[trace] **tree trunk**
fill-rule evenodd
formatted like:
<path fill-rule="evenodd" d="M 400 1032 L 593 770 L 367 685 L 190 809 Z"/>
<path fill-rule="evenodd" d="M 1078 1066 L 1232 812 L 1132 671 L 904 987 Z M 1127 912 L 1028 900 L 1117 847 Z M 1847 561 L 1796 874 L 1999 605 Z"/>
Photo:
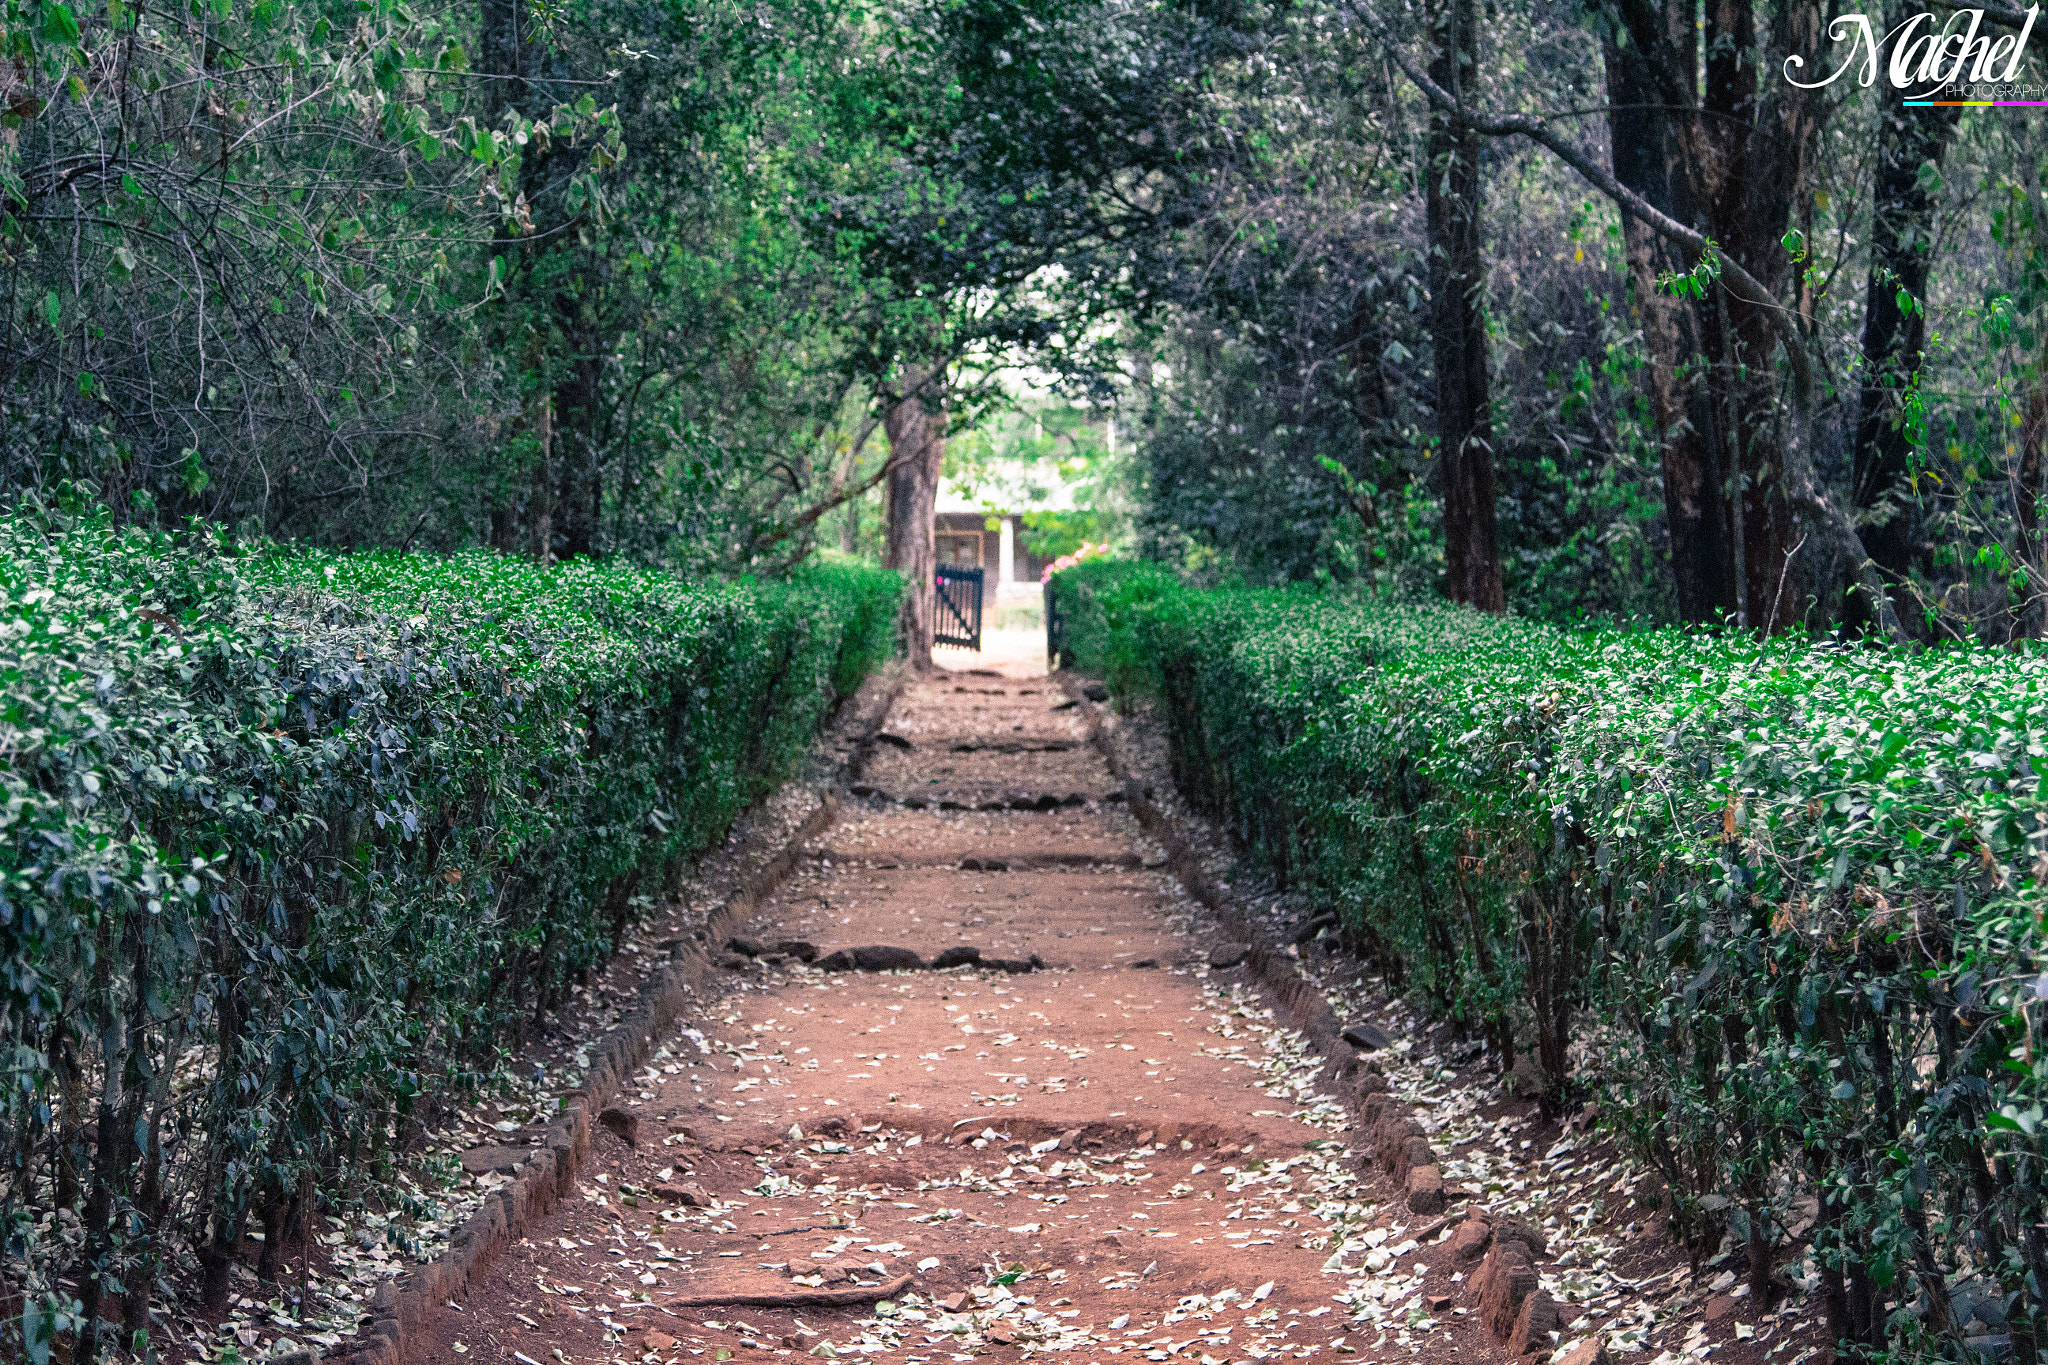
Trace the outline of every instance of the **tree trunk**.
<path fill-rule="evenodd" d="M 1635 217 L 1624 215 L 1624 241 L 1648 356 L 1646 387 L 1658 440 L 1669 549 L 1680 620 L 1707 623 L 1736 611 L 1724 473 L 1711 443 L 1717 427 L 1707 386 L 1688 370 L 1688 363 L 1702 352 L 1697 306 L 1658 287 L 1660 278 L 1684 272 L 1690 265 L 1675 247 Z M 1677 220 L 1693 220 L 1684 174 L 1673 175 L 1682 146 L 1643 44 L 1609 40 L 1605 48 L 1612 167 L 1619 182 Z M 1672 51 L 1688 52 L 1697 41 L 1686 10 L 1684 23 L 1664 36 Z M 1681 9 L 1675 5 L 1658 17 L 1668 26 Z"/>
<path fill-rule="evenodd" d="M 2017 638 L 2039 638 L 2043 633 L 2042 537 L 2040 531 L 2039 501 L 2044 467 L 2044 445 L 2048 445 L 2048 338 L 2044 338 L 2027 391 L 2027 403 L 2020 430 L 2020 450 L 2013 485 L 2019 552 L 2029 574 L 2027 597 L 2017 610 L 2014 633 Z"/>
<path fill-rule="evenodd" d="M 1810 600 L 1833 612 L 1835 588 L 1858 579 L 1862 549 L 1811 473 L 1805 357 L 1794 358 L 1790 391 L 1781 395 L 1776 381 L 1777 309 L 1717 282 L 1704 306 L 1686 308 L 1693 326 L 1645 327 L 1662 365 L 1705 359 L 1705 392 L 1685 403 L 1691 446 L 1667 449 L 1674 560 L 1684 613 L 1698 620 L 1731 606 L 1738 621 L 1765 630 L 1796 623 Z M 1823 99 L 1776 78 L 1786 54 L 1818 51 L 1822 15 L 1818 6 L 1787 4 L 1772 8 L 1768 38 L 1758 32 L 1755 0 L 1708 0 L 1699 8 L 1673 0 L 1614 0 L 1613 16 L 1633 54 L 1610 53 L 1609 79 L 1621 78 L 1615 104 L 1635 102 L 1665 111 L 1655 145 L 1644 146 L 1640 110 L 1616 110 L 1615 169 L 1654 186 L 1653 158 L 1662 165 L 1671 216 L 1694 226 L 1768 294 L 1781 290 L 1790 258 L 1781 240 L 1804 191 L 1825 105 Z M 1676 417 L 1678 403 L 1667 398 L 1658 418 Z M 1638 270 L 1663 274 L 1660 263 L 1646 260 Z"/>
<path fill-rule="evenodd" d="M 548 394 L 540 397 L 535 405 L 534 417 L 537 430 L 540 460 L 534 480 L 533 513 L 534 556 L 544 566 L 554 561 L 554 500 L 556 492 L 554 475 L 553 396 Z"/>
<path fill-rule="evenodd" d="M 479 0 L 478 67 L 489 126 L 499 125 L 511 109 L 525 111 L 533 102 L 533 76 L 538 60 L 532 40 L 532 27 L 525 0 Z M 531 553 L 544 564 L 550 552 L 551 528 L 544 523 L 554 494 L 544 454 L 538 475 L 526 467 L 508 471 L 488 509 L 491 545 L 507 554 Z M 492 247 L 509 275 L 523 258 L 518 232 L 511 225 L 499 224 Z M 529 394 L 510 433 L 515 437 L 539 429 L 545 420 L 544 404 Z M 522 340 L 522 364 L 531 367 L 542 350 L 528 328 Z M 522 177 L 531 177 L 533 157 L 525 157 Z M 541 445 L 546 448 L 547 434 L 541 433 Z"/>
<path fill-rule="evenodd" d="M 525 78 L 531 61 L 532 43 L 524 0 L 480 0 L 480 74 L 486 76 L 484 90 L 491 121 L 495 123 L 507 108 L 525 108 L 528 101 L 528 84 Z"/>
<path fill-rule="evenodd" d="M 901 611 L 901 632 L 911 666 L 924 671 L 932 666 L 936 559 L 934 528 L 935 504 L 943 453 L 944 424 L 943 379 L 926 373 L 910 376 L 909 396 L 890 408 L 885 423 L 892 467 L 887 480 L 887 519 L 884 567 L 904 572 L 907 589 Z"/>
<path fill-rule="evenodd" d="M 1433 109 L 1427 144 L 1426 200 L 1437 425 L 1441 466 L 1448 597 L 1494 613 L 1505 609 L 1498 552 L 1487 346 L 1482 294 L 1484 279 L 1478 132 Z M 1463 100 L 1477 66 L 1478 38 L 1474 0 L 1443 0 L 1433 20 L 1432 78 Z"/>
<path fill-rule="evenodd" d="M 853 498 L 843 506 L 839 530 L 839 545 L 842 552 L 851 555 L 857 551 L 859 519 L 859 498 Z M 835 497 L 843 493 L 852 476 L 859 457 L 862 442 L 849 443 L 848 449 L 842 453 L 834 468 L 829 491 Z"/>
<path fill-rule="evenodd" d="M 1825 107 L 1817 97 L 1777 78 L 1784 54 L 1817 52 L 1822 41 L 1820 8 L 1793 4 L 1776 7 L 1768 43 L 1758 34 L 1751 0 L 1707 0 L 1705 133 L 1714 150 L 1710 210 L 1714 240 L 1772 293 L 1781 292 L 1791 260 L 1783 241 L 1794 208 L 1805 192 Z M 1804 496 L 1808 456 L 1803 402 L 1781 403 L 1772 357 L 1778 334 L 1764 307 L 1723 288 L 1737 350 L 1729 357 L 1728 388 L 1733 405 L 1744 560 L 1740 572 L 1747 625 L 1766 632 L 1797 624 L 1810 600 L 1829 618 L 1840 604 L 1835 590 L 1861 566 L 1827 563 L 1823 553 L 1826 527 L 1814 526 L 1792 500 L 1795 482 Z"/>
<path fill-rule="evenodd" d="M 133 1120 L 125 1122 L 129 1100 L 125 1090 L 134 1045 L 119 1014 L 108 1007 L 113 1003 L 112 959 L 116 944 L 111 914 L 104 916 L 97 927 L 92 999 L 99 1031 L 101 1093 L 98 1100 L 95 1148 L 81 1221 L 82 1253 L 74 1264 L 81 1312 L 72 1359 L 85 1365 L 98 1361 L 103 1330 L 102 1307 L 111 1281 L 118 1282 L 116 1239 L 117 1191 L 133 1168 L 129 1155 Z M 138 992 L 146 988 L 146 980 L 137 981 Z"/>
<path fill-rule="evenodd" d="M 2048 561 L 2040 529 L 2040 499 L 2044 470 L 2048 462 L 2048 324 L 2048 310 L 2044 310 L 2039 274 L 2048 262 L 2048 215 L 2041 212 L 2042 192 L 2038 164 L 2031 152 L 2022 159 L 2023 183 L 2030 203 L 2034 205 L 2032 230 L 2035 262 L 2034 287 L 2036 327 L 2035 356 L 2027 385 L 2027 403 L 2020 426 L 2019 459 L 2011 478 L 2018 532 L 2018 554 L 2027 571 L 2027 597 L 2016 609 L 2013 631 L 2017 638 L 2039 638 L 2048 631 Z"/>
<path fill-rule="evenodd" d="M 581 262 L 586 285 L 580 289 L 559 291 L 555 301 L 561 332 L 571 352 L 566 371 L 555 387 L 553 437 L 557 483 L 555 505 L 559 510 L 556 538 L 561 559 L 596 555 L 602 514 L 603 391 L 605 335 L 595 316 L 602 287 L 603 260 L 587 259 Z"/>
<path fill-rule="evenodd" d="M 1860 406 L 1853 452 L 1853 502 L 1859 513 L 1876 514 L 1863 533 L 1864 544 L 1887 586 L 1903 585 L 1912 566 L 1918 522 L 1910 486 L 1910 445 L 1906 428 L 1904 396 L 1920 366 L 1926 339 L 1926 320 L 1919 304 L 1925 296 L 1931 259 L 1934 198 L 1921 181 L 1922 164 L 1940 165 L 1957 123 L 1956 109 L 1910 108 L 1888 101 L 1881 104 L 1864 327 L 1862 332 Z M 1904 98 L 1921 98 L 1928 92 L 1904 91 Z M 1894 12 L 1886 21 L 1888 28 L 1904 17 Z"/>

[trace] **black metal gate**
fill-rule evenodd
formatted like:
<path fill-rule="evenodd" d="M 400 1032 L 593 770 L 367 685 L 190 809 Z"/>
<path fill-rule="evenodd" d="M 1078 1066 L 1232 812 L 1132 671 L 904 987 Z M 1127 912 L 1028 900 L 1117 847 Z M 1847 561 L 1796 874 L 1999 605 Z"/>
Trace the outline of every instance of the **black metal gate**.
<path fill-rule="evenodd" d="M 979 652 L 981 643 L 984 569 L 942 564 L 937 567 L 935 587 L 936 602 L 934 644 L 955 646 Z"/>
<path fill-rule="evenodd" d="M 1057 671 L 1062 665 L 1061 654 L 1065 645 L 1063 623 L 1058 610 L 1056 592 L 1051 580 L 1047 579 L 1043 585 L 1043 611 L 1047 641 L 1047 662 L 1050 671 Z"/>

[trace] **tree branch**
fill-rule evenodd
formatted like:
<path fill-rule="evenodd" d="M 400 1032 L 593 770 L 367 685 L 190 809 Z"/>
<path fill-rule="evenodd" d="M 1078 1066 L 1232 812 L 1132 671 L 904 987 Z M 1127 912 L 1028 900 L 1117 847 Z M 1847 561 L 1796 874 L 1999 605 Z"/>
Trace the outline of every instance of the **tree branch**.
<path fill-rule="evenodd" d="M 861 496 L 881 482 L 909 456 L 893 453 L 871 476 L 850 487 L 843 486 L 843 477 L 834 479 L 835 491 L 797 516 L 756 533 L 748 544 L 751 552 L 806 531 L 829 512 Z M 887 411 L 898 403 L 921 395 L 943 367 L 935 367 L 928 376 L 906 393 L 898 397 L 884 393 L 880 412 L 865 419 L 843 464 L 842 469 L 850 470 L 859 453 L 876 429 L 883 424 Z"/>
<path fill-rule="evenodd" d="M 1987 2 L 1979 3 L 1949 3 L 1946 7 L 1959 10 L 1975 9 L 1981 10 L 1986 21 L 2017 30 L 2024 30 L 2030 22 L 2031 12 L 2004 5 Z"/>

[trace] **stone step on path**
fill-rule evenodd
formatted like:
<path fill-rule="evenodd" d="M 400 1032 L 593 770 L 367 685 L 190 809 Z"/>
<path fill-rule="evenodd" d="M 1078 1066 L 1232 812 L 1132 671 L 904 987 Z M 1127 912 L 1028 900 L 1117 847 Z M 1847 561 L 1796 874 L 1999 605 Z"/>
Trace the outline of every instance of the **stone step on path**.
<path fill-rule="evenodd" d="M 879 789 L 920 788 L 928 808 L 850 804 L 744 935 L 752 948 L 800 941 L 815 953 L 733 953 L 735 991 L 715 1013 L 676 1032 L 607 1116 L 574 1192 L 492 1268 L 488 1281 L 424 1325 L 410 1360 L 572 1362 L 858 1356 L 921 1365 L 1055 1353 L 1072 1362 L 1439 1359 L 1489 1365 L 1508 1356 L 1462 1300 L 1449 1220 L 1418 1217 L 1353 1142 L 1350 1115 L 1318 1086 L 1324 1063 L 1279 1023 L 1242 971 L 1212 971 L 1208 957 L 1223 941 L 1123 805 L 1079 715 L 1050 682 L 937 675 L 909 687 L 888 727 L 913 747 L 884 746 L 868 774 Z M 1089 793 L 1086 805 L 1049 812 L 938 809 L 999 788 Z M 880 947 L 926 964 L 963 947 L 1031 969 L 858 970 L 862 950 Z M 1006 756 L 957 747 L 1018 734 L 1045 742 Z M 843 952 L 856 970 L 819 969 Z"/>

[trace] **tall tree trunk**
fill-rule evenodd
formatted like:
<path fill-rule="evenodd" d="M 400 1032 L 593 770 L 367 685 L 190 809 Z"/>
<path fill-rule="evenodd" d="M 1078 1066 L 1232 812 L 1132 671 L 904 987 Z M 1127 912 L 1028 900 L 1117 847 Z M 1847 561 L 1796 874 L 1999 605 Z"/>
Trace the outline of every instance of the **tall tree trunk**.
<path fill-rule="evenodd" d="M 1767 628 L 1772 608 L 1758 598 L 1776 584 L 1784 567 L 1773 495 L 1776 482 L 1769 458 L 1777 435 L 1773 423 L 1775 408 L 1768 358 L 1774 335 L 1762 317 L 1718 289 L 1714 298 L 1719 324 L 1705 333 L 1721 409 L 1725 413 L 1724 444 L 1732 520 L 1738 626 Z M 1753 0 L 1704 0 L 1705 47 L 1702 136 L 1710 149 L 1704 198 L 1714 240 L 1768 286 L 1775 286 L 1780 272 L 1770 260 L 1760 272 L 1758 255 L 1784 254 L 1776 240 L 1786 220 L 1783 210 L 1769 219 L 1770 243 L 1760 243 L 1759 224 L 1745 221 L 1758 169 L 1753 125 L 1758 113 L 1756 25 Z"/>
<path fill-rule="evenodd" d="M 1803 194 L 1826 105 L 1821 97 L 1777 78 L 1786 53 L 1810 54 L 1821 47 L 1821 7 L 1790 2 L 1771 7 L 1768 40 L 1758 32 L 1755 0 L 1708 0 L 1698 9 L 1680 0 L 1613 0 L 1615 19 L 1639 61 L 1610 63 L 1610 76 L 1640 85 L 1643 102 L 1670 113 L 1662 118 L 1661 146 L 1644 149 L 1633 135 L 1616 137 L 1616 172 L 1633 156 L 1662 156 L 1673 217 L 1691 223 L 1768 292 L 1782 289 L 1789 257 L 1781 239 Z M 1686 406 L 1703 459 L 1680 461 L 1670 498 L 1685 512 L 1684 494 L 1696 488 L 1697 536 L 1685 545 L 1689 562 L 1678 565 L 1688 615 L 1733 607 L 1737 620 L 1765 630 L 1793 624 L 1811 599 L 1832 613 L 1835 588 L 1856 580 L 1862 550 L 1812 476 L 1803 385 L 1787 396 L 1777 393 L 1775 309 L 1717 284 L 1706 306 L 1689 310 L 1695 327 L 1689 344 L 1706 363 L 1702 399 Z M 1726 510 L 1718 537 L 1705 509 L 1716 481 Z M 1653 344 L 1673 353 L 1688 344 L 1681 329 Z M 1674 554 L 1681 548 L 1682 519 L 1674 525 Z M 1718 554 L 1725 571 L 1713 573 L 1710 560 Z M 1615 114 L 1618 130 L 1630 115 Z"/>
<path fill-rule="evenodd" d="M 534 492 L 531 506 L 534 556 L 539 563 L 546 565 L 554 561 L 554 504 L 556 495 L 553 426 L 553 394 L 544 394 L 531 403 L 533 419 L 536 425 L 540 460 L 533 482 Z"/>
<path fill-rule="evenodd" d="M 1363 438 L 1357 464 L 1363 476 L 1346 482 L 1345 491 L 1359 520 L 1364 538 L 1362 572 L 1369 581 L 1389 551 L 1383 542 L 1384 529 L 1378 507 L 1379 496 L 1398 493 L 1408 480 L 1404 462 L 1388 456 L 1404 444 L 1394 424 L 1394 405 L 1383 371 L 1386 341 L 1379 311 L 1361 302 L 1352 315 L 1347 349 L 1352 358 L 1350 408 Z"/>
<path fill-rule="evenodd" d="M 1437 425 L 1441 466 L 1448 597 L 1495 613 L 1505 609 L 1498 552 L 1487 346 L 1482 296 L 1484 277 L 1478 132 L 1433 109 L 1427 143 L 1426 199 Z M 1432 78 L 1463 100 L 1477 68 L 1478 38 L 1474 0 L 1442 0 L 1433 20 Z"/>
<path fill-rule="evenodd" d="M 1680 620 L 1705 623 L 1736 611 L 1725 478 L 1712 441 L 1718 428 L 1709 391 L 1689 365 L 1702 351 L 1697 306 L 1659 287 L 1658 280 L 1690 268 L 1675 247 L 1635 217 L 1624 215 L 1624 241 L 1648 357 L 1646 389 L 1658 440 L 1669 549 Z M 1683 140 L 1643 42 L 1610 37 L 1605 46 L 1611 161 L 1616 178 L 1660 210 L 1683 222 L 1696 216 L 1679 161 Z M 1671 52 L 1687 55 L 1697 49 L 1690 9 L 1673 4 L 1651 18 L 1665 30 L 1660 36 Z"/>
<path fill-rule="evenodd" d="M 541 456 L 539 469 L 524 467 L 508 470 L 488 510 L 492 546 L 507 553 L 530 553 L 545 564 L 551 552 L 552 525 L 549 513 L 556 494 L 550 469 L 551 406 L 546 397 L 530 393 L 508 433 L 514 438 L 535 432 Z M 488 125 L 499 125 L 510 110 L 528 111 L 535 101 L 535 77 L 540 62 L 526 0 L 480 0 L 478 74 L 482 77 Z M 496 229 L 493 249 L 509 276 L 527 258 L 517 227 L 503 223 Z M 522 365 L 531 370 L 546 350 L 529 322 L 517 327 Z M 522 194 L 533 176 L 535 156 L 527 155 L 522 164 Z"/>
<path fill-rule="evenodd" d="M 524 322 L 525 397 L 517 430 L 539 435 L 540 467 L 533 476 L 524 525 L 507 539 L 524 540 L 542 563 L 595 554 L 602 515 L 603 365 L 610 348 L 604 313 L 606 258 L 580 244 L 574 229 L 581 215 L 563 202 L 560 189 L 580 152 L 567 142 L 533 143 L 522 150 L 518 186 L 530 227 L 501 226 L 496 245 L 510 276 L 511 316 Z M 488 78 L 490 119 L 495 123 L 514 111 L 532 120 L 544 117 L 574 75 L 566 49 L 541 42 L 528 0 L 480 0 L 482 72 Z"/>
<path fill-rule="evenodd" d="M 1758 32 L 1752 0 L 1706 0 L 1704 134 L 1712 150 L 1708 210 L 1715 241 L 1769 290 L 1781 292 L 1791 261 L 1782 238 L 1806 189 L 1825 106 L 1815 92 L 1801 90 L 1778 78 L 1784 53 L 1813 53 L 1822 45 L 1820 6 L 1788 2 L 1772 9 L 1768 44 Z M 1792 461 L 1808 462 L 1802 405 L 1781 403 L 1771 357 L 1778 335 L 1765 308 L 1724 290 L 1736 351 L 1722 357 L 1735 410 L 1734 431 L 1744 560 L 1738 578 L 1745 594 L 1743 617 L 1751 628 L 1770 631 L 1798 623 L 1810 598 L 1831 616 L 1838 603 L 1818 601 L 1858 567 L 1823 563 L 1820 544 L 1788 497 Z"/>
<path fill-rule="evenodd" d="M 903 571 L 908 585 L 901 611 L 901 631 L 910 665 L 921 670 L 931 668 L 935 616 L 934 581 L 936 566 L 934 523 L 936 496 L 943 453 L 945 419 L 943 377 L 922 373 L 912 375 L 906 387 L 911 395 L 891 407 L 885 421 L 892 467 L 887 480 L 887 519 L 884 567 Z"/>
<path fill-rule="evenodd" d="M 855 498 L 845 504 L 842 511 L 839 532 L 839 543 L 841 551 L 850 555 L 858 551 L 859 499 Z M 860 453 L 860 444 L 850 444 L 835 465 L 830 486 L 831 493 L 836 496 L 842 493 L 851 478 Z"/>
<path fill-rule="evenodd" d="M 1957 123 L 1955 108 L 1907 108 L 1890 99 L 1880 104 L 1865 320 L 1861 340 L 1860 404 L 1853 451 L 1853 503 L 1860 514 L 1878 514 L 1862 533 L 1865 546 L 1887 586 L 1903 585 L 1912 567 L 1918 521 L 1910 488 L 1910 446 L 1904 420 L 1904 395 L 1920 366 L 1926 342 L 1926 321 L 1918 303 L 1924 298 L 1931 264 L 1934 199 L 1921 177 L 1923 164 L 1941 165 Z M 1888 29 L 1906 17 L 1894 11 L 1885 20 Z M 1928 97 L 1929 91 L 1901 91 L 1904 98 Z"/>
<path fill-rule="evenodd" d="M 556 535 L 560 558 L 590 557 L 597 552 L 602 510 L 603 370 L 606 339 L 597 315 L 604 261 L 586 257 L 578 273 L 587 282 L 580 288 L 559 290 L 556 301 L 560 327 L 570 352 L 566 372 L 555 387 L 554 445 L 558 486 L 554 504 L 559 511 Z"/>
<path fill-rule="evenodd" d="M 129 1103 L 124 1087 L 129 1078 L 132 1041 L 116 1008 L 112 964 L 116 943 L 112 914 L 104 915 L 96 931 L 97 956 L 92 981 L 93 1022 L 99 1024 L 100 1080 L 95 1148 L 81 1221 L 82 1252 L 74 1267 L 81 1313 L 72 1359 L 87 1365 L 98 1360 L 103 1330 L 102 1309 L 112 1282 L 118 1282 L 116 1239 L 117 1194 L 133 1167 L 128 1152 L 133 1124 L 123 1123 Z M 147 981 L 137 980 L 135 989 L 146 990 Z"/>
<path fill-rule="evenodd" d="M 2048 561 L 2040 529 L 2040 504 L 2044 466 L 2048 466 L 2048 324 L 2048 290 L 2042 287 L 2048 280 L 2048 213 L 2044 213 L 2039 158 L 2031 145 L 2022 154 L 2022 182 L 2032 209 L 2032 255 L 2029 284 L 2036 318 L 2035 356 L 2027 386 L 2027 402 L 2020 429 L 2019 458 L 2011 478 L 2019 534 L 2018 552 L 2028 574 L 2027 598 L 2017 609 L 2013 628 L 2016 636 L 2036 639 L 2048 632 Z"/>
<path fill-rule="evenodd" d="M 2036 362 L 2038 371 L 2028 389 L 2027 404 L 2021 424 L 2020 457 L 2015 475 L 2014 498 L 2020 534 L 2020 551 L 2031 573 L 2038 575 L 2042 565 L 2039 506 L 2043 466 L 2043 444 L 2048 441 L 2048 345 L 2044 347 Z M 2031 638 L 2041 634 L 2037 601 L 2030 601 L 2023 617 L 2022 635 Z M 2037 582 L 2029 586 L 2036 600 L 2043 587 Z"/>
<path fill-rule="evenodd" d="M 486 76 L 485 93 L 491 121 L 495 123 L 508 108 L 525 108 L 529 98 L 527 77 L 533 50 L 525 0 L 480 0 L 480 51 L 479 74 Z"/>

